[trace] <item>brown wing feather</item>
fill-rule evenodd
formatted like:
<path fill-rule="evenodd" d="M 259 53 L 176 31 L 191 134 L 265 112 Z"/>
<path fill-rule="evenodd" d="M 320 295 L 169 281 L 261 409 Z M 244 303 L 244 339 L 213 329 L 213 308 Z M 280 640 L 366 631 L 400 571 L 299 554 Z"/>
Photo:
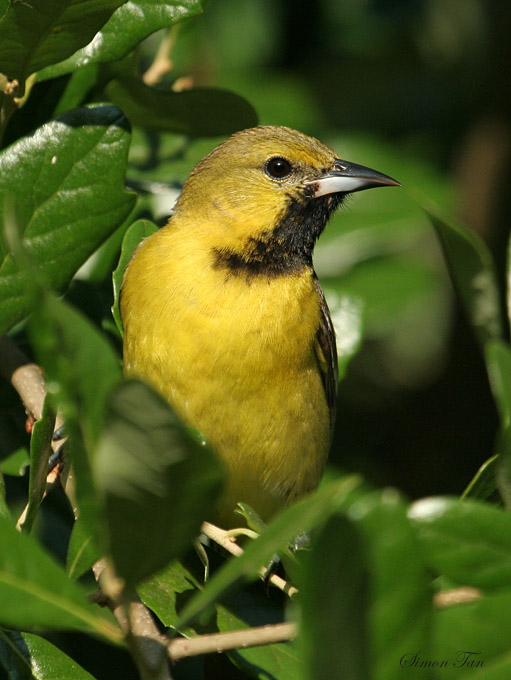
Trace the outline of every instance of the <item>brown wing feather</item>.
<path fill-rule="evenodd" d="M 320 299 L 321 313 L 320 324 L 316 335 L 315 350 L 318 361 L 327 402 L 330 412 L 331 431 L 333 431 L 335 420 L 337 395 L 338 375 L 338 366 L 336 340 L 335 333 L 327 303 L 322 289 L 318 280 L 315 275 L 315 285 Z"/>

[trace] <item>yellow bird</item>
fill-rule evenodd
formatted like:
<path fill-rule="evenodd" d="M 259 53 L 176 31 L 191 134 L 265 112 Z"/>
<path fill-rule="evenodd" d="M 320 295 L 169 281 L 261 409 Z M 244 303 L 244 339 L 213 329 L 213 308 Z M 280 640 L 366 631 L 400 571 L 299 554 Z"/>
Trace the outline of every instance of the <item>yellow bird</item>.
<path fill-rule="evenodd" d="M 238 132 L 216 148 L 193 169 L 184 186 L 168 225 L 141 242 L 125 271 L 121 297 L 121 311 L 124 327 L 124 361 L 126 374 L 146 380 L 167 399 L 184 421 L 199 429 L 227 467 L 226 487 L 219 512 L 220 522 L 229 527 L 240 523 L 232 513 L 239 500 L 249 504 L 266 520 L 278 509 L 313 490 L 321 479 L 330 445 L 335 412 L 337 384 L 337 357 L 334 331 L 323 292 L 313 269 L 313 247 L 331 215 L 348 193 L 379 186 L 400 184 L 386 175 L 340 159 L 335 152 L 315 139 L 285 127 L 263 126 Z"/>

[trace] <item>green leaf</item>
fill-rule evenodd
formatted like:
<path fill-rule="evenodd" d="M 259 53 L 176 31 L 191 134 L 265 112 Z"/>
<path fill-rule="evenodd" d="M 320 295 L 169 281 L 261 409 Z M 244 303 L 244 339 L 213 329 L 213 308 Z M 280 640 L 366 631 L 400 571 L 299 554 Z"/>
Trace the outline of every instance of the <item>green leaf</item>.
<path fill-rule="evenodd" d="M 45 491 L 49 457 L 52 452 L 51 446 L 55 423 L 55 413 L 50 407 L 49 402 L 46 398 L 43 408 L 41 418 L 35 422 L 32 431 L 30 447 L 30 472 L 28 500 L 25 516 L 20 526 L 22 530 L 30 532 Z"/>
<path fill-rule="evenodd" d="M 64 61 L 54 66 L 49 67 L 38 74 L 38 80 L 52 78 L 72 72 L 83 65 L 120 60 L 135 48 L 144 38 L 160 29 L 172 26 L 180 21 L 191 17 L 201 12 L 201 4 L 199 0 L 134 0 L 124 3 L 119 7 L 95 37 L 93 41 Z"/>
<path fill-rule="evenodd" d="M 174 562 L 166 568 L 138 586 L 137 591 L 142 600 L 158 617 L 165 626 L 174 628 L 178 620 L 178 612 L 203 585 L 199 581 L 197 575 L 180 562 Z M 249 593 L 237 593 L 231 602 L 226 605 L 215 605 L 215 616 L 210 619 L 205 629 L 201 626 L 201 632 L 227 632 L 280 621 L 280 607 L 275 607 L 261 590 L 261 597 L 257 598 Z M 298 657 L 295 648 L 289 644 L 280 643 L 256 648 L 241 649 L 227 653 L 235 665 L 253 677 L 272 678 L 287 680 L 298 677 L 297 668 Z M 179 631 L 189 637 L 197 636 L 197 631 L 191 628 Z"/>
<path fill-rule="evenodd" d="M 114 103 L 124 110 L 132 124 L 150 130 L 165 131 L 186 135 L 193 138 L 229 135 L 240 129 L 257 126 L 257 115 L 254 109 L 243 97 L 226 90 L 207 88 L 198 88 L 177 92 L 158 89 L 145 85 L 141 79 L 129 76 L 123 76 L 110 82 L 105 90 Z"/>
<path fill-rule="evenodd" d="M 325 520 L 334 512 L 342 508 L 349 507 L 361 494 L 360 481 L 357 477 L 346 477 L 340 480 L 336 480 L 322 487 L 308 497 L 299 501 L 277 515 L 260 537 L 249 544 L 243 555 L 235 559 L 231 559 L 211 578 L 204 591 L 196 595 L 183 609 L 178 626 L 179 630 L 212 604 L 224 594 L 245 580 L 257 578 L 259 569 L 271 559 L 275 553 L 285 549 L 294 537 L 303 533 Z"/>
<path fill-rule="evenodd" d="M 29 633 L 22 633 L 15 631 L 0 631 L 0 666 L 3 666 L 8 675 L 9 680 L 71 680 L 95 680 L 92 676 L 62 651 L 40 636 Z"/>
<path fill-rule="evenodd" d="M 66 568 L 68 576 L 72 580 L 76 580 L 87 571 L 91 568 L 94 563 L 101 557 L 101 552 L 86 522 L 83 520 L 81 515 L 79 515 L 73 526 L 69 542 L 66 560 Z"/>
<path fill-rule="evenodd" d="M 496 479 L 499 457 L 499 455 L 494 455 L 482 464 L 474 477 L 468 485 L 461 496 L 461 500 L 468 498 L 486 500 L 492 497 L 495 493 L 497 488 Z"/>
<path fill-rule="evenodd" d="M 226 653 L 233 663 L 250 677 L 262 679 L 273 678 L 280 680 L 295 680 L 300 677 L 300 659 L 294 644 L 287 642 L 269 644 L 260 647 L 244 648 L 239 648 Z M 230 608 L 222 605 L 216 605 L 216 626 L 219 632 L 226 633 L 234 631 L 247 630 L 254 625 L 262 625 L 270 623 L 267 617 L 262 621 L 248 623 L 244 618 Z M 249 613 L 253 619 L 256 614 L 260 618 L 267 612 L 268 606 L 264 608 L 264 603 L 252 601 Z"/>
<path fill-rule="evenodd" d="M 511 425 L 511 349 L 508 344 L 498 340 L 494 340 L 487 343 L 485 350 L 485 355 L 489 378 L 493 394 L 499 413 L 502 426 L 507 427 Z"/>
<path fill-rule="evenodd" d="M 508 511 L 511 509 L 511 425 L 501 427 L 497 437 L 496 446 L 496 450 L 498 453 L 498 459 L 496 467 L 496 485 L 505 506 Z"/>
<path fill-rule="evenodd" d="M 159 229 L 152 221 L 140 219 L 133 223 L 126 231 L 122 243 L 121 252 L 118 264 L 112 275 L 114 298 L 114 302 L 112 308 L 112 312 L 116 325 L 122 337 L 123 334 L 122 321 L 119 308 L 120 295 L 123 277 L 125 269 L 135 249 L 142 240 Z"/>
<path fill-rule="evenodd" d="M 442 247 L 453 285 L 459 296 L 478 340 L 483 348 L 488 340 L 502 338 L 503 329 L 497 279 L 494 262 L 486 245 L 475 233 L 459 223 L 446 219 L 438 214 L 435 208 L 422 206 L 436 231 Z"/>
<path fill-rule="evenodd" d="M 311 552 L 305 562 L 303 580 L 300 585 L 301 619 L 297 645 L 302 658 L 304 680 L 318 680 L 336 678 L 341 668 L 344 680 L 365 680 L 370 677 L 369 630 L 369 576 L 367 551 L 359 529 L 346 517 L 337 514 L 330 517 L 313 542 Z"/>
<path fill-rule="evenodd" d="M 474 602 L 447 608 L 434 614 L 434 645 L 429 658 L 446 662 L 439 672 L 453 678 L 466 678 L 482 680 L 493 678 L 504 680 L 509 677 L 510 662 L 509 645 L 511 638 L 511 623 L 509 615 L 511 604 L 511 590 L 505 590 L 484 597 Z"/>
<path fill-rule="evenodd" d="M 511 505 L 511 349 L 508 344 L 497 340 L 487 343 L 485 350 L 485 355 L 490 384 L 500 417 L 500 430 L 496 446 L 499 455 L 496 467 L 496 485 L 504 502 L 509 509 Z"/>
<path fill-rule="evenodd" d="M 32 136 L 14 144 L 0 154 L 0 224 L 8 206 L 14 204 L 17 224 L 27 256 L 47 282 L 58 291 L 64 290 L 77 270 L 105 239 L 128 216 L 136 197 L 124 190 L 124 174 L 130 137 L 127 121 L 116 107 L 97 106 L 90 109 L 80 109 L 70 112 L 38 129 Z M 29 312 L 31 299 L 26 289 L 28 273 L 21 273 L 12 255 L 0 247 L 0 332 L 4 331 L 22 319 Z"/>
<path fill-rule="evenodd" d="M 96 0 L 85 2 L 81 0 L 68 0 L 64 2 L 57 0 L 40 0 L 36 3 L 10 1 L 0 21 L 0 72 L 20 82 L 22 95 L 24 82 L 28 75 L 47 66 L 61 61 L 89 43 L 97 32 L 120 5 L 124 4 L 124 0 Z"/>
<path fill-rule="evenodd" d="M 388 256 L 375 258 L 357 263 L 338 278 L 323 278 L 324 287 L 331 291 L 335 291 L 341 299 L 348 294 L 348 298 L 360 308 L 362 300 L 364 304 L 364 320 L 369 328 L 388 327 L 390 319 L 399 319 L 405 310 L 430 295 L 436 283 L 430 268 L 422 262 L 409 258 L 405 260 L 402 256 Z"/>
<path fill-rule="evenodd" d="M 484 664 L 484 667 L 469 674 L 465 673 L 463 677 L 467 680 L 508 680 L 511 673 L 511 652 L 506 652 L 493 660 L 488 664 Z"/>
<path fill-rule="evenodd" d="M 4 478 L 2 473 L 0 471 L 0 518 L 10 519 L 10 515 L 9 510 L 6 504 L 5 495 L 5 483 Z"/>
<path fill-rule="evenodd" d="M 68 111 L 79 107 L 84 103 L 86 96 L 95 85 L 98 77 L 98 65 L 91 65 L 80 68 L 71 75 L 53 113 L 54 118 Z"/>
<path fill-rule="evenodd" d="M 391 488 L 362 497 L 351 509 L 349 516 L 359 527 L 366 540 L 370 568 L 369 613 L 371 678 L 375 680 L 391 680 L 395 678 L 401 656 L 413 649 L 427 649 L 429 634 L 431 607 L 431 594 L 429 586 L 429 577 L 419 551 L 417 542 L 406 515 L 406 506 L 396 491 Z"/>
<path fill-rule="evenodd" d="M 66 452 L 73 464 L 77 497 L 81 518 L 86 524 L 96 543 L 100 543 L 100 528 L 103 516 L 101 503 L 95 487 L 91 469 L 90 456 L 96 444 L 102 427 L 106 400 L 112 389 L 122 378 L 118 357 L 105 339 L 84 316 L 62 301 L 47 293 L 42 295 L 30 320 L 29 333 L 39 364 L 44 368 L 48 381 L 48 389 L 54 408 L 63 414 L 69 439 L 66 443 Z"/>
<path fill-rule="evenodd" d="M 47 627 L 62 630 L 69 629 L 95 633 L 113 642 L 119 642 L 121 638 L 120 632 L 107 613 L 99 608 L 89 604 L 86 598 L 86 592 L 70 581 L 63 570 L 41 548 L 32 538 L 18 532 L 7 520 L 0 518 L 0 542 L 2 546 L 0 553 L 0 600 L 2 604 L 0 611 L 0 625 L 27 630 L 36 627 Z"/>
<path fill-rule="evenodd" d="M 165 400 L 144 383 L 134 380 L 120 385 L 112 394 L 109 400 L 104 429 L 95 454 L 94 473 L 97 486 L 103 494 L 109 531 L 110 551 L 118 573 L 129 585 L 133 585 L 179 556 L 190 547 L 204 520 L 212 513 L 221 478 L 219 463 L 213 453 L 190 436 L 185 428 Z"/>
<path fill-rule="evenodd" d="M 180 561 L 176 560 L 138 585 L 137 592 L 144 604 L 152 610 L 166 627 L 175 628 L 178 621 L 178 608 L 182 608 L 185 604 L 204 584 L 200 583 L 196 575 Z M 193 634 L 193 631 L 180 629 L 181 633 Z"/>
<path fill-rule="evenodd" d="M 511 515 L 492 505 L 476 501 L 466 500 L 461 502 L 453 499 L 438 497 L 419 500 L 412 505 L 409 511 L 409 517 L 416 531 L 426 564 L 438 574 L 442 574 L 457 584 L 478 587 L 490 590 L 498 588 L 511 587 Z"/>
<path fill-rule="evenodd" d="M 21 476 L 24 474 L 26 467 L 30 464 L 30 460 L 28 452 L 26 448 L 23 447 L 18 449 L 1 461 L 0 465 L 0 469 L 4 474 L 14 476 Z"/>
<path fill-rule="evenodd" d="M 337 348 L 339 380 L 344 378 L 348 365 L 359 349 L 362 341 L 365 306 L 361 299 L 349 295 L 339 294 L 335 291 L 326 287 L 325 293 L 336 335 L 336 344 Z"/>
<path fill-rule="evenodd" d="M 48 378 L 49 384 L 48 388 L 64 415 L 67 429 L 79 424 L 84 432 L 87 446 L 92 450 L 98 438 L 103 425 L 105 404 L 112 389 L 122 378 L 119 358 L 104 336 L 77 310 L 51 294 L 44 294 L 30 320 L 29 332 L 39 360 Z"/>

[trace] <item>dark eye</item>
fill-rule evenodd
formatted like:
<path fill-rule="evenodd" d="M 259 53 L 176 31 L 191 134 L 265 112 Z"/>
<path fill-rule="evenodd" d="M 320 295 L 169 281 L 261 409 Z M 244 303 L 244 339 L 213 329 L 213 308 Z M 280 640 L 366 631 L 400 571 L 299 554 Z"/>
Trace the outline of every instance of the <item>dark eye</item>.
<path fill-rule="evenodd" d="M 290 175 L 292 171 L 292 166 L 290 162 L 286 159 L 282 157 L 273 157 L 266 162 L 265 167 L 265 171 L 268 176 L 274 179 L 282 179 Z"/>

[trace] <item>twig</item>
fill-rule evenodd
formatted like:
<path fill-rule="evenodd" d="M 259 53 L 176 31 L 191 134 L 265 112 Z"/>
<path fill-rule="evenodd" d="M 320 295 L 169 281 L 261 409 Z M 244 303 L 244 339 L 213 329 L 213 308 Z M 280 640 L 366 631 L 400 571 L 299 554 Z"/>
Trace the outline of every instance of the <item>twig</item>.
<path fill-rule="evenodd" d="M 233 539 L 229 532 L 205 521 L 201 527 L 201 532 L 216 543 L 232 554 L 238 557 L 243 554 L 243 550 Z M 272 574 L 269 579 L 270 583 L 282 591 L 290 597 L 298 593 L 298 589 L 293 586 L 276 574 Z M 265 578 L 268 571 L 267 567 L 262 567 L 259 572 L 261 577 Z"/>
<path fill-rule="evenodd" d="M 146 85 L 151 86 L 158 84 L 161 80 L 163 76 L 171 71 L 173 67 L 173 63 L 170 56 L 176 38 L 177 26 L 167 30 L 161 41 L 153 61 L 150 66 L 143 75 L 143 80 Z"/>
<path fill-rule="evenodd" d="M 4 132 L 11 117 L 18 107 L 17 96 L 19 88 L 19 82 L 16 80 L 11 80 L 4 75 L 0 73 L 0 142 L 2 141 Z"/>
<path fill-rule="evenodd" d="M 295 623 L 281 623 L 225 633 L 207 634 L 192 638 L 175 638 L 168 643 L 168 652 L 170 659 L 174 662 L 186 657 L 212 653 L 219 653 L 238 648 L 244 648 L 288 641 L 296 636 L 297 629 Z"/>
<path fill-rule="evenodd" d="M 28 358 L 15 344 L 10 337 L 5 335 L 0 337 L 0 374 L 9 382 L 18 393 L 25 408 L 27 415 L 35 420 L 41 419 L 44 402 L 46 395 L 46 384 L 42 370 L 37 364 L 31 362 Z M 52 471 L 47 477 L 43 499 L 55 485 L 58 474 Z M 26 518 L 29 507 L 28 502 L 17 521 L 17 528 L 20 530 Z M 51 442 L 52 450 L 56 451 L 61 444 L 60 442 Z M 57 416 L 55 426 L 59 428 L 62 423 L 62 418 Z"/>
<path fill-rule="evenodd" d="M 46 391 L 46 384 L 40 367 L 30 362 L 28 358 L 14 343 L 8 336 L 1 336 L 0 341 L 0 374 L 11 383 L 20 396 L 27 412 L 36 420 L 41 417 Z"/>
<path fill-rule="evenodd" d="M 101 591 L 107 598 L 107 603 L 118 623 L 131 652 L 133 658 L 144 680 L 172 680 L 167 659 L 167 638 L 161 635 L 147 608 L 136 596 L 128 597 L 123 596 L 123 583 L 114 574 L 109 564 L 104 560 L 100 560 L 92 566 L 94 576 L 100 585 Z"/>
<path fill-rule="evenodd" d="M 433 605 L 440 609 L 444 609 L 458 605 L 471 603 L 481 599 L 482 593 L 479 589 L 467 586 L 463 586 L 455 589 L 440 592 L 435 594 L 433 598 Z"/>

